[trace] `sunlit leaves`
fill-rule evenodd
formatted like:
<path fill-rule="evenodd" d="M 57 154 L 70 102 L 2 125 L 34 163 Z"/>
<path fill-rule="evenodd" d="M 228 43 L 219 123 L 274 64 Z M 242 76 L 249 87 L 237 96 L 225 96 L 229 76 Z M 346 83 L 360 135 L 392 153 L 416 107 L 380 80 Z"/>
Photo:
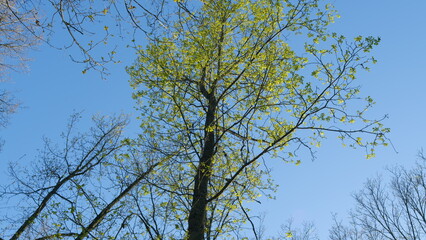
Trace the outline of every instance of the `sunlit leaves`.
<path fill-rule="evenodd" d="M 181 209 L 174 211 L 175 217 L 187 216 L 193 185 L 193 177 L 200 168 L 209 178 L 208 195 L 208 209 L 212 215 L 209 225 L 210 230 L 220 234 L 233 229 L 231 225 L 221 225 L 220 217 L 226 213 L 244 211 L 235 205 L 235 201 L 248 201 L 258 198 L 260 191 L 273 189 L 268 181 L 268 168 L 259 164 L 259 159 L 278 158 L 298 166 L 301 162 L 297 153 L 305 151 L 312 153 L 312 148 L 321 146 L 321 142 L 329 135 L 334 135 L 353 146 L 365 147 L 371 157 L 375 146 L 384 142 L 386 130 L 378 120 L 370 120 L 364 115 L 374 102 L 368 97 L 364 105 L 360 104 L 359 89 L 355 83 L 358 69 L 364 69 L 373 59 L 363 55 L 378 43 L 379 39 L 356 37 L 352 43 L 341 35 L 327 32 L 326 26 L 334 20 L 335 13 L 332 7 L 315 0 L 286 1 L 252 0 L 230 1 L 220 0 L 216 1 L 204 1 L 189 11 L 180 11 L 167 30 L 161 29 L 161 36 L 151 40 L 147 46 L 138 48 L 138 58 L 134 65 L 128 68 L 134 93 L 140 112 L 141 127 L 146 135 L 156 139 L 159 144 L 153 151 L 162 151 L 163 147 L 180 147 L 183 153 L 172 159 L 174 171 L 166 170 L 157 179 L 159 199 L 163 200 L 175 192 L 179 196 L 170 201 L 180 201 Z M 214 155 L 205 163 L 200 160 L 209 136 L 214 136 Z M 302 34 L 307 36 L 303 49 L 287 39 Z M 165 209 L 169 201 L 162 201 L 158 206 Z M 367 135 L 364 141 L 359 135 Z"/>

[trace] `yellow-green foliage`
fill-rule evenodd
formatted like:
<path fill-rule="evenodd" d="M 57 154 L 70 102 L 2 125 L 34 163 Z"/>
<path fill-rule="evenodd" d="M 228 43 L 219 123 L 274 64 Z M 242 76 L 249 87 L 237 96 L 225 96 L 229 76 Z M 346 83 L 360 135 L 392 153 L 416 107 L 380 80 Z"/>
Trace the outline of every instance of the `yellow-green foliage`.
<path fill-rule="evenodd" d="M 300 165 L 296 152 L 316 146 L 329 134 L 334 134 L 354 146 L 366 147 L 369 156 L 374 153 L 371 147 L 383 142 L 386 130 L 378 121 L 365 119 L 363 112 L 373 104 L 368 97 L 365 108 L 354 108 L 349 104 L 358 98 L 359 90 L 353 83 L 357 69 L 365 68 L 372 59 L 363 55 L 378 43 L 378 39 L 357 37 L 351 43 L 337 34 L 327 32 L 326 28 L 337 16 L 332 8 L 318 0 L 214 0 L 210 1 L 176 1 L 179 7 L 177 16 L 171 17 L 169 27 L 158 29 L 158 34 L 146 46 L 138 48 L 138 58 L 134 65 L 128 68 L 140 112 L 141 127 L 145 133 L 156 139 L 160 145 L 155 151 L 173 146 L 185 149 L 171 161 L 174 169 L 164 169 L 158 176 L 159 185 L 181 196 L 173 200 L 179 202 L 175 218 L 185 218 L 189 212 L 193 177 L 197 169 L 207 133 L 215 133 L 215 153 L 210 167 L 209 204 L 211 234 L 225 234 L 233 229 L 232 221 L 221 220 L 225 212 L 237 212 L 226 216 L 237 221 L 245 218 L 237 202 L 257 199 L 260 190 L 274 190 L 275 186 L 269 184 L 267 171 L 260 160 L 275 157 Z M 205 126 L 208 104 L 205 95 L 214 96 L 216 103 L 214 124 Z M 361 136 L 367 137 L 369 141 L 362 141 Z"/>

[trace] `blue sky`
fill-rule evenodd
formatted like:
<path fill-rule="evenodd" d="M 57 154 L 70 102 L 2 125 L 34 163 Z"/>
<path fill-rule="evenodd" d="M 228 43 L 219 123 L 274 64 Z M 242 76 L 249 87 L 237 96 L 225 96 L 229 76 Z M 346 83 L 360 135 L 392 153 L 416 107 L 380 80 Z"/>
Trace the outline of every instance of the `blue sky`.
<path fill-rule="evenodd" d="M 426 1 L 376 1 L 358 0 L 356 1 L 335 1 L 334 5 L 342 17 L 331 28 L 347 36 L 368 35 L 381 37 L 381 42 L 372 53 L 378 60 L 378 64 L 374 65 L 372 71 L 358 75 L 358 83 L 362 86 L 361 91 L 363 95 L 370 95 L 377 103 L 370 113 L 377 115 L 388 114 L 389 118 L 384 122 L 386 126 L 391 128 L 390 137 L 398 153 L 390 147 L 378 149 L 376 158 L 368 160 L 364 159 L 362 150 L 354 150 L 340 147 L 340 143 L 330 138 L 317 153 L 317 159 L 313 162 L 305 161 L 299 167 L 282 165 L 275 168 L 281 187 L 276 201 L 270 203 L 268 214 L 273 219 L 281 219 L 287 216 L 293 216 L 296 222 L 303 220 L 311 220 L 315 222 L 322 238 L 327 236 L 331 218 L 331 212 L 336 212 L 341 217 L 346 217 L 345 213 L 355 204 L 350 195 L 360 189 L 367 178 L 381 174 L 385 174 L 384 167 L 399 164 L 407 166 L 411 165 L 415 162 L 417 153 L 424 145 L 426 129 L 424 122 L 426 97 L 424 91 L 426 84 L 424 72 L 426 48 L 425 40 L 426 30 L 423 26 L 426 21 Z M 279 224 L 275 221 L 270 221 L 271 227 Z"/>
<path fill-rule="evenodd" d="M 280 187 L 276 200 L 263 200 L 260 208 L 266 213 L 265 223 L 267 234 L 275 234 L 281 224 L 293 216 L 296 224 L 303 220 L 314 221 L 322 239 L 326 239 L 328 229 L 331 224 L 331 213 L 334 212 L 343 218 L 354 203 L 350 195 L 360 189 L 367 178 L 380 174 L 385 174 L 384 167 L 399 164 L 410 166 L 415 162 L 417 152 L 423 147 L 426 130 L 425 120 L 426 84 L 424 70 L 426 66 L 426 26 L 426 0 L 399 1 L 395 0 L 379 1 L 359 0 L 355 1 L 335 0 L 334 5 L 342 17 L 330 28 L 349 37 L 373 35 L 381 37 L 382 41 L 372 52 L 378 62 L 370 72 L 358 74 L 358 84 L 362 86 L 361 91 L 364 96 L 372 96 L 377 103 L 371 112 L 375 116 L 390 115 L 384 124 L 391 129 L 390 137 L 398 153 L 391 147 L 377 149 L 377 157 L 366 161 L 363 149 L 355 150 L 341 147 L 341 143 L 332 138 L 324 142 L 322 147 L 317 150 L 317 159 L 313 162 L 307 159 L 299 166 L 281 163 L 273 165 L 275 178 Z M 46 136 L 55 139 L 65 128 L 69 115 L 75 111 L 82 111 L 87 123 L 91 115 L 98 114 L 128 113 L 136 115 L 128 81 L 129 77 L 124 70 L 124 65 L 132 63 L 134 55 L 130 53 L 123 64 L 114 66 L 107 80 L 101 80 L 96 73 L 81 74 L 82 67 L 70 61 L 68 52 L 60 51 L 42 45 L 35 51 L 28 53 L 33 60 L 29 63 L 30 71 L 26 73 L 11 73 L 9 82 L 4 84 L 21 102 L 23 107 L 13 116 L 7 128 L 1 130 L 1 136 L 7 142 L 0 154 L 0 182 L 6 181 L 5 173 L 8 161 L 18 160 L 25 163 L 32 160 L 38 148 L 42 147 L 41 137 Z M 138 131 L 137 122 L 133 120 L 127 132 L 130 136 Z"/>

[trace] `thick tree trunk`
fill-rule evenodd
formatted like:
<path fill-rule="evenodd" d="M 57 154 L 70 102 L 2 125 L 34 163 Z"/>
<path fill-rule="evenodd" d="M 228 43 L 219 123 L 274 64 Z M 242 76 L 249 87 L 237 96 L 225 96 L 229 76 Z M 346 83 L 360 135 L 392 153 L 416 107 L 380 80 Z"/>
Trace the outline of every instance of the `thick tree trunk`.
<path fill-rule="evenodd" d="M 208 93 L 202 85 L 201 90 L 209 103 L 208 110 L 206 116 L 204 135 L 205 139 L 205 143 L 194 180 L 194 186 L 192 203 L 188 221 L 188 240 L 204 240 L 206 220 L 206 214 L 208 191 L 208 185 L 210 178 L 212 166 L 212 159 L 214 155 L 215 144 L 215 133 L 213 129 L 215 118 L 216 105 L 217 105 L 214 93 Z"/>

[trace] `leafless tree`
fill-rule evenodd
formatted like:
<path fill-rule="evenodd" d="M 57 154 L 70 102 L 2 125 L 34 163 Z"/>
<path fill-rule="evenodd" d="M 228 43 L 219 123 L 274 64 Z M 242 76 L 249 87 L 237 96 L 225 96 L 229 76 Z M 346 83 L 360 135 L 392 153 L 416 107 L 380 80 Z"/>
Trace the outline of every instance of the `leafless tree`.
<path fill-rule="evenodd" d="M 25 66 L 26 59 L 25 54 L 26 50 L 36 45 L 38 41 L 31 32 L 37 32 L 36 28 L 37 16 L 33 10 L 21 12 L 17 6 L 15 0 L 0 0 L 0 85 L 7 79 L 7 72 L 11 70 L 15 71 L 22 70 Z M 10 93 L 0 86 L 0 127 L 5 127 L 9 120 L 10 114 L 14 113 L 18 105 L 18 103 Z"/>
<path fill-rule="evenodd" d="M 301 240 L 319 240 L 319 239 L 315 225 L 313 222 L 303 222 L 301 226 L 299 227 L 295 227 L 294 224 L 293 219 L 289 219 L 286 223 L 281 226 L 281 230 L 278 239 L 282 239 Z"/>
<path fill-rule="evenodd" d="M 38 38 L 33 34 L 37 34 L 40 39 L 42 34 L 38 30 L 37 23 L 39 20 L 35 9 L 24 9 L 20 8 L 16 0 L 0 0 L 0 75 L 3 79 L 6 70 L 17 70 L 21 68 L 27 59 L 25 57 L 25 51 L 38 43 Z"/>
<path fill-rule="evenodd" d="M 126 125 L 127 121 L 121 117 L 112 119 L 100 118 L 95 119 L 95 125 L 88 133 L 80 134 L 73 133 L 79 115 L 73 115 L 66 132 L 62 135 L 64 142 L 61 148 L 45 139 L 45 148 L 40 151 L 40 157 L 29 167 L 22 167 L 15 163 L 10 165 L 10 172 L 13 182 L 2 188 L 0 197 L 4 199 L 16 198 L 15 201 L 19 201 L 24 213 L 17 219 L 6 218 L 2 221 L 9 221 L 9 228 L 2 233 L 10 233 L 11 239 L 18 239 L 28 233 L 32 239 L 42 236 L 50 236 L 60 232 L 51 232 L 56 227 L 67 224 L 66 219 L 57 223 L 54 216 L 64 208 L 77 219 L 83 216 L 75 216 L 79 202 L 72 202 L 79 196 L 92 200 L 90 204 L 96 204 L 95 188 L 89 189 L 83 188 L 92 176 L 102 176 L 102 167 L 109 164 L 118 150 L 123 146 L 121 139 L 122 128 Z"/>
<path fill-rule="evenodd" d="M 11 164 L 10 171 L 13 182 L 1 189 L 0 198 L 15 203 L 15 210 L 6 211 L 12 216 L 4 216 L 1 223 L 3 237 L 10 239 L 33 239 L 42 240 L 63 238 L 68 239 L 104 238 L 113 239 L 122 239 L 128 237 L 150 239 L 160 239 L 165 235 L 164 229 L 168 229 L 167 222 L 159 224 L 155 223 L 156 214 L 173 210 L 171 206 L 160 209 L 156 212 L 145 208 L 155 201 L 154 193 L 147 195 L 147 191 L 154 188 L 149 179 L 156 179 L 151 174 L 161 166 L 165 168 L 173 168 L 167 161 L 181 152 L 179 149 L 168 150 L 165 146 L 160 152 L 153 153 L 152 149 L 159 147 L 155 140 L 147 138 L 143 144 L 122 137 L 122 130 L 128 121 L 124 118 L 94 118 L 95 126 L 86 133 L 74 133 L 79 116 L 73 115 L 67 130 L 62 136 L 63 140 L 63 146 L 54 145 L 50 140 L 45 140 L 45 148 L 40 151 L 40 156 L 28 167 L 21 167 L 16 164 Z"/>
<path fill-rule="evenodd" d="M 379 240 L 386 239 L 399 240 L 403 239 L 408 240 L 414 240 L 425 239 L 426 235 L 426 159 L 424 155 L 420 153 L 420 160 L 413 169 L 407 169 L 403 167 L 388 168 L 391 178 L 389 182 L 380 177 L 368 180 L 362 190 L 353 196 L 357 204 L 350 214 L 351 221 L 348 227 L 337 221 L 329 233 L 332 240 L 350 240 L 354 239 Z"/>
<path fill-rule="evenodd" d="M 12 95 L 8 92 L 4 90 L 0 90 L 0 127 L 4 127 L 7 125 L 10 115 L 10 114 L 14 113 L 18 105 L 16 101 Z"/>

